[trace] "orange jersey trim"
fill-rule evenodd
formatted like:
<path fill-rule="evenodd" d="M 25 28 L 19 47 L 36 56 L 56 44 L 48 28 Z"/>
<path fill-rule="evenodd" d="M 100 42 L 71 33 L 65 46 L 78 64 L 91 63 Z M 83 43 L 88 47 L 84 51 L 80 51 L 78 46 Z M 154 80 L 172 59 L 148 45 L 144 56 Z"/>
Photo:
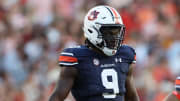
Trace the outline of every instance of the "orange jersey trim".
<path fill-rule="evenodd" d="M 178 79 L 176 79 L 175 83 L 176 85 L 180 85 L 180 80 Z"/>
<path fill-rule="evenodd" d="M 115 17 L 115 22 L 116 24 L 120 24 L 117 12 L 113 9 L 115 8 L 109 8 L 112 10 L 114 17 L 115 15 L 114 19 Z"/>
<path fill-rule="evenodd" d="M 59 61 L 68 62 L 77 62 L 78 61 L 77 58 L 68 56 L 60 56 L 59 59 Z"/>
<path fill-rule="evenodd" d="M 134 59 L 136 62 L 136 56 L 135 54 Z"/>

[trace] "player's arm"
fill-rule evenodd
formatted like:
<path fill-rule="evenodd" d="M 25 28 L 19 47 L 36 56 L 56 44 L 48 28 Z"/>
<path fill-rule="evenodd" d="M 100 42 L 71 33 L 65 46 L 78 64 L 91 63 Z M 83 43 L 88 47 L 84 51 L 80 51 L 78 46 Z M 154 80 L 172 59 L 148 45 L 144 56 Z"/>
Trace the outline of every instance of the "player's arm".
<path fill-rule="evenodd" d="M 125 101 L 139 101 L 139 99 L 138 95 L 136 91 L 136 89 L 133 82 L 133 69 L 132 65 L 135 65 L 133 64 L 132 64 L 128 73 L 128 75 L 126 81 L 126 90 L 127 88 L 125 95 Z"/>
<path fill-rule="evenodd" d="M 176 96 L 177 95 L 175 95 L 172 93 L 168 95 L 164 100 L 165 101 L 179 101 Z"/>
<path fill-rule="evenodd" d="M 180 77 L 177 77 L 175 81 L 175 91 L 174 91 L 165 98 L 164 101 L 180 101 Z"/>
<path fill-rule="evenodd" d="M 66 98 L 70 91 L 73 85 L 73 83 L 77 75 L 77 73 L 78 73 L 76 68 L 70 67 L 62 67 L 61 70 L 58 82 L 57 83 L 56 87 L 54 91 L 49 100 L 50 101 L 64 101 L 65 97 Z"/>

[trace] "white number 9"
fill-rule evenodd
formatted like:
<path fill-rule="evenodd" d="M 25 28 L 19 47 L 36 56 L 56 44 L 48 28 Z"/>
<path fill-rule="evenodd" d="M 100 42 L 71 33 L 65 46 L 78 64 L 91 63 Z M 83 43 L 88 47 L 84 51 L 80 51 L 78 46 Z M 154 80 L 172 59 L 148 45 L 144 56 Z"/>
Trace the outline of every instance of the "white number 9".
<path fill-rule="evenodd" d="M 101 73 L 102 82 L 103 86 L 107 89 L 113 89 L 114 94 L 109 94 L 105 93 L 103 94 L 104 98 L 114 98 L 117 96 L 115 95 L 119 93 L 119 90 L 118 80 L 117 71 L 116 73 L 115 69 L 104 69 Z M 112 77 L 112 81 L 108 81 L 108 77 Z"/>

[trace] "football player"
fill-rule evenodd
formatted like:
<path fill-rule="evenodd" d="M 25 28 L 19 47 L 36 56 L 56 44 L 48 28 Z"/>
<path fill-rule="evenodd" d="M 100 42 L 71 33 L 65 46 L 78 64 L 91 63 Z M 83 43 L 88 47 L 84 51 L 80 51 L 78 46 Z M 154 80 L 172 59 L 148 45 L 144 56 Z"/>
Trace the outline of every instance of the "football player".
<path fill-rule="evenodd" d="M 60 76 L 55 90 L 51 96 L 49 101 L 64 101 L 70 91 L 76 100 L 77 101 L 139 101 L 139 99 L 135 88 L 133 84 L 133 77 L 132 75 L 133 69 L 131 65 L 137 61 L 135 60 L 136 54 L 134 49 L 129 46 L 122 44 L 124 39 L 125 27 L 119 14 L 114 8 L 107 6 L 96 6 L 89 11 L 85 17 L 84 22 L 84 35 L 86 39 L 85 41 L 85 45 L 77 46 L 78 47 L 64 49 L 61 54 L 59 58 L 59 64 L 61 68 Z"/>
<path fill-rule="evenodd" d="M 165 101 L 180 101 L 180 76 L 178 77 L 177 78 L 175 82 L 175 89 L 177 90 L 174 91 L 165 98 Z"/>

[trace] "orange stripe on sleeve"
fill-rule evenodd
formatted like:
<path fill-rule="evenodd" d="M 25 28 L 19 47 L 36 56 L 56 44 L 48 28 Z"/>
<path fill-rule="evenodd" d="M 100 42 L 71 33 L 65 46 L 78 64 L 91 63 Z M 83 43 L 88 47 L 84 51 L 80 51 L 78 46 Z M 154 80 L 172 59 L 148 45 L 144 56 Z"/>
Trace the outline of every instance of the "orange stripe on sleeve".
<path fill-rule="evenodd" d="M 115 22 L 116 24 L 120 24 L 117 12 L 113 9 L 115 8 L 109 8 L 112 10 L 113 14 L 115 17 Z"/>
<path fill-rule="evenodd" d="M 70 62 L 77 62 L 78 61 L 77 58 L 68 56 L 60 56 L 59 59 L 59 61 Z"/>
<path fill-rule="evenodd" d="M 135 54 L 134 59 L 136 62 L 136 56 Z"/>
<path fill-rule="evenodd" d="M 178 79 L 176 79 L 175 83 L 176 85 L 180 85 L 180 80 Z"/>

